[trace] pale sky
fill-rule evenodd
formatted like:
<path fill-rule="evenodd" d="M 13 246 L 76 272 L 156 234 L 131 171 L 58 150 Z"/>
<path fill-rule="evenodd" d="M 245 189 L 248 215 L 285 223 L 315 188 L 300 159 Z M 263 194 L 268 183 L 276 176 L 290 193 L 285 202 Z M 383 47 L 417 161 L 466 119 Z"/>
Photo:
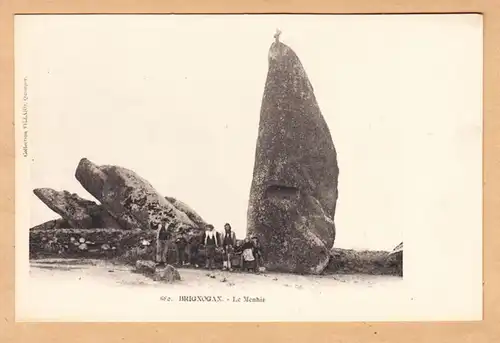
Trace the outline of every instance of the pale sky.
<path fill-rule="evenodd" d="M 339 175 L 339 198 L 336 217 L 337 234 L 336 247 L 390 250 L 402 241 L 409 229 L 419 225 L 448 226 L 452 223 L 431 221 L 426 215 L 440 208 L 458 215 L 471 206 L 479 206 L 481 193 L 481 106 L 482 34 L 479 16 L 424 15 L 410 16 L 165 16 L 158 15 L 58 16 L 17 16 L 16 21 L 16 81 L 28 76 L 30 156 L 32 160 L 30 189 L 44 187 L 74 192 L 85 198 L 95 200 L 73 176 L 80 158 L 86 157 L 98 164 L 113 164 L 131 169 L 150 182 L 162 195 L 175 197 L 188 204 L 219 230 L 229 221 L 239 237 L 244 236 L 261 102 L 267 71 L 267 54 L 277 27 L 282 30 L 281 40 L 297 53 L 309 77 L 338 153 Z M 29 204 L 31 226 L 59 217 L 33 195 Z M 22 83 L 15 88 L 22 92 Z"/>

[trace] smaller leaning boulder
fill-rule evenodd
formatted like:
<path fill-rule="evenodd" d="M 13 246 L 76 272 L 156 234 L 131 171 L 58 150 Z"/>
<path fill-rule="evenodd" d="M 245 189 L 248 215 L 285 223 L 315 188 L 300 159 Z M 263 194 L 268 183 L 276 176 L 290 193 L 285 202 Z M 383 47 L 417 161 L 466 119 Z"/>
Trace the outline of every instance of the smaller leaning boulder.
<path fill-rule="evenodd" d="M 65 190 L 59 191 L 49 188 L 38 188 L 33 190 L 34 194 L 46 205 L 52 210 L 61 216 L 64 220 L 53 224 L 66 225 L 65 220 L 71 228 L 80 229 L 89 229 L 99 227 L 104 227 L 118 229 L 120 228 L 119 224 L 112 218 L 102 206 L 92 201 L 82 198 L 75 193 L 71 193 Z"/>

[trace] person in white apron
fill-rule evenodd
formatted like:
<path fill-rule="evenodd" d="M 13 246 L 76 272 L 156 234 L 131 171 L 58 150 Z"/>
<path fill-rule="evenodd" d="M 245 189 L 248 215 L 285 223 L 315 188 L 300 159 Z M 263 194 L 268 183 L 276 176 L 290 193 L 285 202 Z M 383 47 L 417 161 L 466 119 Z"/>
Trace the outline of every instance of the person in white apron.
<path fill-rule="evenodd" d="M 248 236 L 240 248 L 242 252 L 241 259 L 241 266 L 242 270 L 246 270 L 247 271 L 251 270 L 255 271 L 255 266 L 254 247 L 253 243 Z"/>
<path fill-rule="evenodd" d="M 258 237 L 255 236 L 251 238 L 252 241 L 254 246 L 253 250 L 253 254 L 255 259 L 255 271 L 257 272 L 261 272 L 265 270 L 264 266 L 263 255 L 262 247 L 259 241 Z"/>

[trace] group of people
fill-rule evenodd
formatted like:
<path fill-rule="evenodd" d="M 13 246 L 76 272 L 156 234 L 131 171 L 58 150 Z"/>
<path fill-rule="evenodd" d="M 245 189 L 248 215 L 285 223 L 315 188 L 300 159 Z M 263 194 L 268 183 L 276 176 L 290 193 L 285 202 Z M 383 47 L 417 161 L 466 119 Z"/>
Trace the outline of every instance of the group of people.
<path fill-rule="evenodd" d="M 158 225 L 156 253 L 156 262 L 158 266 L 164 266 L 167 262 L 169 249 L 176 249 L 177 265 L 183 266 L 192 264 L 198 266 L 200 252 L 200 248 L 204 249 L 205 267 L 211 270 L 216 268 L 215 262 L 217 254 L 222 254 L 222 269 L 232 271 L 234 258 L 239 255 L 239 265 L 241 270 L 259 272 L 263 266 L 263 257 L 261 245 L 257 237 L 247 236 L 241 243 L 236 239 L 236 235 L 228 222 L 224 226 L 224 232 L 221 234 L 215 230 L 214 226 L 210 224 L 206 226 L 203 236 L 189 236 L 181 229 L 173 238 L 169 232 L 167 223 Z"/>

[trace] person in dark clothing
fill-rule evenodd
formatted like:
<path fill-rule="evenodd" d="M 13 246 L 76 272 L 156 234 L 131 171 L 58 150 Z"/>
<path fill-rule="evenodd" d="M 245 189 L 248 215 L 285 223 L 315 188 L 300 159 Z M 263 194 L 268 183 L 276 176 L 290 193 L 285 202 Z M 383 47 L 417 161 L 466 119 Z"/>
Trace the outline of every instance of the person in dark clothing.
<path fill-rule="evenodd" d="M 170 239 L 169 234 L 167 230 L 166 223 L 159 223 L 157 231 L 156 248 L 157 246 L 156 253 L 156 262 L 158 266 L 164 266 L 167 261 L 168 251 L 168 240 Z"/>
<path fill-rule="evenodd" d="M 176 248 L 177 252 L 177 263 L 179 266 L 183 266 L 186 262 L 186 255 L 187 239 L 184 230 L 181 228 L 179 231 L 179 233 L 176 238 L 175 243 Z"/>
<path fill-rule="evenodd" d="M 212 270 L 215 266 L 215 257 L 216 251 L 219 246 L 219 238 L 215 230 L 213 225 L 207 225 L 207 229 L 205 232 L 204 241 L 206 256 L 206 268 Z"/>
<path fill-rule="evenodd" d="M 256 236 L 255 236 L 251 238 L 253 245 L 253 254 L 255 258 L 255 269 L 258 273 L 263 266 L 263 257 L 261 244 Z"/>
<path fill-rule="evenodd" d="M 192 265 L 198 268 L 199 260 L 199 250 L 203 237 L 194 235 L 188 238 L 187 250 L 188 258 L 188 265 Z"/>
<path fill-rule="evenodd" d="M 232 270 L 231 261 L 232 256 L 236 245 L 236 236 L 234 232 L 233 232 L 229 223 L 224 224 L 224 231 L 225 229 L 224 235 L 222 241 L 222 245 L 224 253 L 223 268 L 223 270 Z"/>

